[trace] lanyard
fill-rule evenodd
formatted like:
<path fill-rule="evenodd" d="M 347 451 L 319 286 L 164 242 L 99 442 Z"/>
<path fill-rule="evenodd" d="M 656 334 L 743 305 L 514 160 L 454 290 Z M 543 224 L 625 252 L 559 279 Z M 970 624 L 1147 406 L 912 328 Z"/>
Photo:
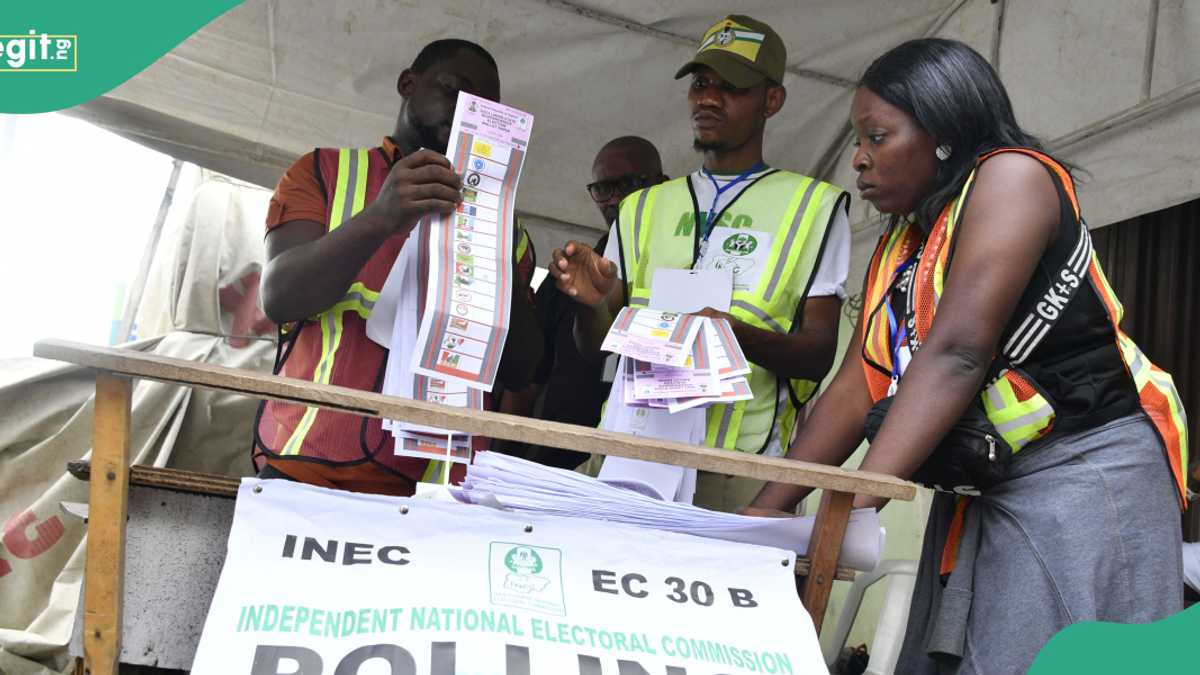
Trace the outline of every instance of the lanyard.
<path fill-rule="evenodd" d="M 703 241 L 707 242 L 714 224 L 717 208 L 721 195 L 736 185 L 744 181 L 750 176 L 758 171 L 766 168 L 765 162 L 760 161 L 742 173 L 724 186 L 718 186 L 716 179 L 709 171 L 701 169 L 703 174 L 709 179 L 713 186 L 715 193 L 709 210 L 707 214 L 706 221 L 703 233 Z"/>
<path fill-rule="evenodd" d="M 891 365 L 893 382 L 898 382 L 901 376 L 899 360 L 901 333 L 904 329 L 904 324 L 898 320 L 892 306 L 892 297 L 896 284 L 902 277 L 908 268 L 916 261 L 918 257 L 914 256 L 905 261 L 897 270 L 892 283 L 885 298 L 884 304 L 888 319 L 889 333 L 889 345 L 891 353 Z M 911 293 L 915 290 L 911 284 L 907 293 Z"/>

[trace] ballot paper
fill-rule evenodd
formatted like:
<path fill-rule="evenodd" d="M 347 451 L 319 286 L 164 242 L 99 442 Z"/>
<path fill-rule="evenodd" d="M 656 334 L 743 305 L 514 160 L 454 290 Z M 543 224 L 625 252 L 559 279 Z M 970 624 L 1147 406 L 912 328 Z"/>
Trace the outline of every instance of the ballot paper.
<path fill-rule="evenodd" d="M 462 435 L 434 435 L 412 432 L 401 432 L 396 436 L 395 455 L 417 457 L 437 461 L 447 461 L 457 463 L 470 463 L 472 455 L 471 437 Z"/>
<path fill-rule="evenodd" d="M 429 232 L 427 289 L 422 317 L 412 357 L 414 372 L 436 379 L 455 380 L 484 391 L 492 390 L 508 329 L 513 273 L 511 262 L 514 233 L 514 202 L 533 122 L 531 114 L 460 91 L 447 153 L 455 171 L 463 177 L 462 202 L 455 212 L 439 216 Z"/>
<path fill-rule="evenodd" d="M 704 443 L 706 414 L 702 407 L 717 402 L 729 402 L 752 396 L 748 383 L 741 375 L 750 371 L 726 320 L 693 317 L 701 324 L 680 367 L 635 358 L 640 352 L 620 355 L 612 394 L 607 403 L 601 427 L 608 430 L 673 440 L 698 445 Z M 654 272 L 649 310 L 686 316 L 709 307 L 728 312 L 732 291 L 732 277 L 730 271 L 714 270 L 700 272 L 662 268 Z M 607 457 L 601 467 L 600 480 L 661 499 L 690 504 L 694 496 L 697 477 L 696 469 L 612 457 Z"/>
<path fill-rule="evenodd" d="M 807 553 L 815 521 L 815 517 L 763 518 L 710 511 L 684 503 L 667 500 L 615 486 L 575 472 L 552 468 L 493 452 L 479 452 L 467 470 L 467 476 L 460 488 L 452 488 L 452 494 L 464 502 L 499 504 L 512 511 L 597 519 L 698 536 L 789 549 L 803 555 Z M 876 567 L 883 549 L 884 535 L 877 512 L 872 508 L 853 511 L 844 539 L 839 563 L 866 572 Z"/>
<path fill-rule="evenodd" d="M 712 396 L 720 390 L 720 382 L 711 370 L 705 370 L 664 366 L 634 360 L 634 380 L 633 393 L 635 399 L 658 399 L 691 396 Z"/>
<path fill-rule="evenodd" d="M 628 365 L 630 360 L 623 355 L 618 367 L 625 381 L 621 387 L 614 385 L 601 420 L 600 429 L 692 444 L 703 444 L 705 428 L 705 412 L 701 409 L 692 410 L 685 415 L 672 415 L 663 404 L 662 409 L 654 409 L 648 406 L 627 405 L 626 392 L 629 386 L 627 380 L 631 378 Z"/>
<path fill-rule="evenodd" d="M 413 372 L 411 364 L 420 319 L 423 276 L 420 272 L 421 243 L 428 241 L 430 219 L 425 219 L 416 228 L 398 256 L 381 290 L 374 309 L 365 324 L 368 337 L 389 350 L 385 366 L 381 392 L 388 395 L 477 410 L 483 410 L 483 393 L 460 382 L 439 378 L 431 378 Z M 466 462 L 470 459 L 471 436 L 438 428 L 384 419 L 382 428 L 396 438 L 394 454 L 432 459 Z"/>
<path fill-rule="evenodd" d="M 699 324 L 687 355 L 679 367 L 637 358 L 653 349 L 629 341 L 623 336 L 614 336 L 622 329 L 614 326 L 604 344 L 621 355 L 616 386 L 620 389 L 625 406 L 666 409 L 673 412 L 719 403 L 729 403 L 754 398 L 745 376 L 750 372 L 750 366 L 726 319 L 680 315 L 676 325 L 664 320 L 660 333 L 683 333 L 681 319 L 690 318 L 694 327 Z M 631 310 L 624 318 L 634 326 L 646 324 L 632 312 L 656 310 Z M 667 312 L 660 312 L 650 317 L 650 323 L 659 315 L 676 316 Z M 662 334 L 652 337 L 661 344 L 667 340 Z"/>
<path fill-rule="evenodd" d="M 709 350 L 711 365 L 706 366 L 715 370 L 719 378 L 724 379 L 740 375 L 748 375 L 751 371 L 750 365 L 739 344 L 728 321 L 722 318 L 706 320 L 702 344 Z"/>
<path fill-rule="evenodd" d="M 387 427 L 396 438 L 395 454 L 438 460 L 470 462 L 471 435 L 413 423 L 394 421 Z M 479 411 L 484 409 L 483 392 L 458 382 L 427 377 L 415 373 L 411 378 L 412 386 L 410 399 Z"/>
<path fill-rule="evenodd" d="M 728 380 L 720 380 L 720 390 L 714 395 L 677 398 L 670 399 L 666 402 L 668 411 L 673 414 L 696 407 L 706 406 L 719 403 L 724 404 L 753 399 L 753 393 L 747 381 L 743 376 Z"/>
<path fill-rule="evenodd" d="M 702 324 L 701 317 L 673 312 L 641 308 L 625 307 L 620 310 L 602 344 L 602 350 L 617 353 L 643 361 L 673 366 L 684 366 L 691 352 L 692 344 Z"/>

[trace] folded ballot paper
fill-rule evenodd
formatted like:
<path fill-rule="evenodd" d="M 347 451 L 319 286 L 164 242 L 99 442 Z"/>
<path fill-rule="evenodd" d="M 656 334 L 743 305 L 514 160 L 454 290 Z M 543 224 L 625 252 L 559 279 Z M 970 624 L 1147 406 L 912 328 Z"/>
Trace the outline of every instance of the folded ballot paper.
<path fill-rule="evenodd" d="M 815 521 L 815 517 L 775 518 L 754 517 L 711 511 L 687 504 L 655 498 L 639 491 L 624 489 L 575 472 L 553 468 L 494 452 L 477 452 L 461 487 L 450 489 L 457 499 L 470 503 L 503 507 L 512 511 L 603 520 L 691 535 L 792 550 L 801 555 L 806 554 Z M 879 561 L 885 536 L 876 511 L 871 508 L 853 511 L 843 543 L 840 564 L 864 571 L 873 569 Z"/>
<path fill-rule="evenodd" d="M 620 386 L 624 403 L 629 406 L 666 409 L 671 413 L 709 405 L 751 399 L 753 395 L 745 375 L 750 374 L 750 366 L 726 320 L 654 309 L 625 307 L 620 311 L 602 345 L 602 350 L 621 354 L 616 385 Z"/>

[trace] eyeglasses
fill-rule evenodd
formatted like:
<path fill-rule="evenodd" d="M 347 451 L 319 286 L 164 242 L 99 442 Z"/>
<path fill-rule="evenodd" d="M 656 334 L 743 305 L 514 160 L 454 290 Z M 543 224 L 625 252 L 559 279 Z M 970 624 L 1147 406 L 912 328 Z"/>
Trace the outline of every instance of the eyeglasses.
<path fill-rule="evenodd" d="M 611 199 L 614 194 L 626 195 L 636 190 L 649 186 L 652 178 L 644 174 L 627 174 L 611 179 L 590 183 L 586 186 L 590 196 L 596 202 L 603 202 Z"/>

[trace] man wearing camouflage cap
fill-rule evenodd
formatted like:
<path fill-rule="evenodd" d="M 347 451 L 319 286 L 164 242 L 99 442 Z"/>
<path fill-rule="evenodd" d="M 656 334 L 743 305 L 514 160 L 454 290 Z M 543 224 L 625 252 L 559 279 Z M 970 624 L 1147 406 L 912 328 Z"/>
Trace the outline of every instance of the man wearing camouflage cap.
<path fill-rule="evenodd" d="M 603 255 L 576 241 L 555 252 L 550 270 L 559 288 L 580 303 L 575 333 L 582 353 L 595 353 L 622 305 L 647 306 L 656 269 L 733 269 L 732 297 L 728 314 L 709 308 L 702 313 L 728 319 L 754 370 L 749 377 L 754 399 L 733 404 L 712 406 L 706 412 L 704 444 L 739 452 L 782 454 L 795 429 L 799 412 L 830 368 L 836 349 L 840 305 L 849 264 L 848 195 L 838 187 L 788 171 L 768 167 L 763 160 L 764 125 L 782 109 L 787 95 L 783 84 L 787 49 L 771 26 L 743 15 L 732 15 L 712 25 L 701 38 L 695 56 L 675 74 L 676 79 L 689 77 L 688 99 L 695 149 L 703 154 L 703 166 L 695 173 L 631 194 L 622 203 Z M 729 511 L 748 504 L 760 485 L 757 481 L 700 473 L 695 503 Z"/>

